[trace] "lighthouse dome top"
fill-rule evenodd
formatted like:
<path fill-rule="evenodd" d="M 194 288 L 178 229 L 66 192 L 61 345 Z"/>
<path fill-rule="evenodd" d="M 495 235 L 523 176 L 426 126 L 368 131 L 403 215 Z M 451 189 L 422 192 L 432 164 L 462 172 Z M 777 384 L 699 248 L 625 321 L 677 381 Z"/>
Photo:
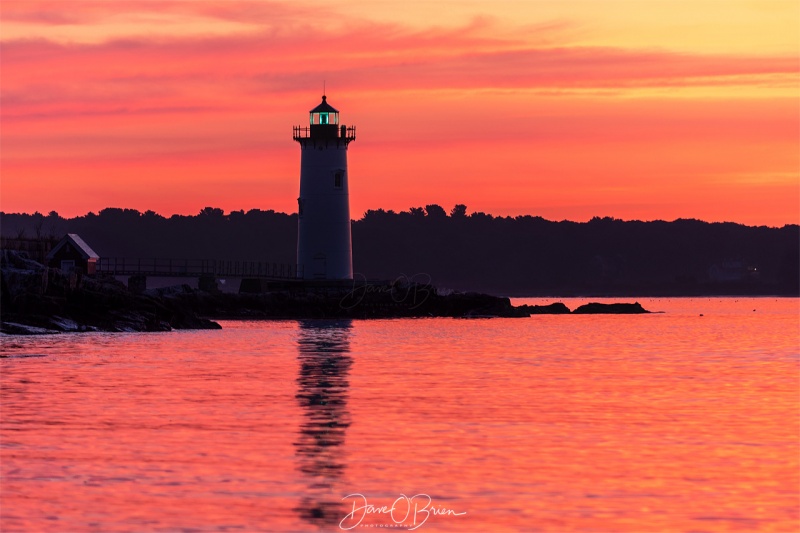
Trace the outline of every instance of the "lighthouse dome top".
<path fill-rule="evenodd" d="M 311 113 L 327 112 L 330 113 L 338 113 L 338 110 L 334 108 L 329 104 L 327 102 L 327 98 L 324 94 L 322 97 L 322 102 L 318 106 L 311 110 Z"/>
<path fill-rule="evenodd" d="M 321 103 L 310 111 L 310 124 L 317 125 L 338 124 L 338 111 L 329 104 L 327 102 L 327 98 L 323 94 Z"/>

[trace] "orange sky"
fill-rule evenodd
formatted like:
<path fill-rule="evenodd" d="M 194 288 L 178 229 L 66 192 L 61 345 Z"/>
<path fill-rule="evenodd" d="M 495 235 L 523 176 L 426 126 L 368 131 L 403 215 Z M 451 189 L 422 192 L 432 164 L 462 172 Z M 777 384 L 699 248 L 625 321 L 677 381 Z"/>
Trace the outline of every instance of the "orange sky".
<path fill-rule="evenodd" d="M 229 210 L 257 208 L 294 212 L 299 185 L 299 146 L 291 140 L 291 126 L 307 122 L 307 112 L 319 102 L 325 80 L 330 103 L 340 110 L 342 123 L 357 125 L 358 139 L 350 148 L 351 208 L 354 219 L 370 208 L 397 209 L 437 202 L 448 210 L 456 203 L 497 215 L 533 214 L 552 219 L 586 220 L 595 215 L 644 220 L 686 218 L 779 226 L 800 221 L 799 4 L 794 0 L 603 0 L 405 1 L 400 11 L 396 2 L 346 2 L 226 0 L 3 1 L 1 10 L 0 207 L 5 212 L 57 211 L 67 217 L 113 206 L 191 215 L 208 205 Z"/>

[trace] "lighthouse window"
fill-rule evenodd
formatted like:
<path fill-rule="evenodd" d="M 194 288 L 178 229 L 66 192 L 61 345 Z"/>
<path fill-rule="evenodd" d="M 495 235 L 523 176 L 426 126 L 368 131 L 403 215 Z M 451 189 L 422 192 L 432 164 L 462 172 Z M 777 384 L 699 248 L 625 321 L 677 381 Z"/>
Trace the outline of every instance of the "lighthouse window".
<path fill-rule="evenodd" d="M 311 113 L 310 118 L 310 123 L 313 125 L 319 125 L 338 124 L 338 113 L 322 112 L 318 112 L 316 113 Z"/>
<path fill-rule="evenodd" d="M 342 188 L 342 184 L 343 174 L 341 171 L 337 171 L 334 176 L 334 187 L 337 188 Z"/>

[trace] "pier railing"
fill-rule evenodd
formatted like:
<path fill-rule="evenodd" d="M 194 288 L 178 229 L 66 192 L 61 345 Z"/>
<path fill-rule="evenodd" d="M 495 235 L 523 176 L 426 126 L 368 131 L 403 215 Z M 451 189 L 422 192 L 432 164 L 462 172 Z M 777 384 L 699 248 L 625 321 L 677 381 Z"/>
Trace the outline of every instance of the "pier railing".
<path fill-rule="evenodd" d="M 192 277 L 203 276 L 281 279 L 294 279 L 298 277 L 298 265 L 255 261 L 170 259 L 148 258 L 99 258 L 96 264 L 96 272 L 111 275 L 140 275 L 158 277 Z"/>

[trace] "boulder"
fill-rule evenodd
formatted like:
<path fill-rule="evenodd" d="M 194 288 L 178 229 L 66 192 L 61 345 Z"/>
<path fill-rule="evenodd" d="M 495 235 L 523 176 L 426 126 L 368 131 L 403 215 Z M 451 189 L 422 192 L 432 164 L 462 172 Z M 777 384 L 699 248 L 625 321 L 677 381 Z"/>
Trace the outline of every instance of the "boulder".
<path fill-rule="evenodd" d="M 570 312 L 569 308 L 561 302 L 557 302 L 546 305 L 522 305 L 517 307 L 530 315 L 553 314 L 569 314 Z"/>
<path fill-rule="evenodd" d="M 592 302 L 578 307 L 571 313 L 576 314 L 635 314 L 650 313 L 646 310 L 637 302 L 633 303 L 612 303 L 608 304 L 602 303 Z"/>

